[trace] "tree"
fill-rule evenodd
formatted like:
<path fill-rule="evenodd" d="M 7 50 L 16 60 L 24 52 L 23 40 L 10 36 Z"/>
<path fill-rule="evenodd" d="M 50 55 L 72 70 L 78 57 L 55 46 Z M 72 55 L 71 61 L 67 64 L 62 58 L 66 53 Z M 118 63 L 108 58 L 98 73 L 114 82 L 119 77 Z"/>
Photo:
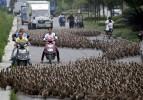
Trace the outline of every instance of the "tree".
<path fill-rule="evenodd" d="M 125 11 L 124 16 L 124 17 L 128 26 L 129 24 L 133 29 L 137 31 L 142 30 L 143 30 L 143 7 L 142 9 L 143 4 L 143 0 L 125 0 L 125 1 L 129 7 L 129 9 Z"/>

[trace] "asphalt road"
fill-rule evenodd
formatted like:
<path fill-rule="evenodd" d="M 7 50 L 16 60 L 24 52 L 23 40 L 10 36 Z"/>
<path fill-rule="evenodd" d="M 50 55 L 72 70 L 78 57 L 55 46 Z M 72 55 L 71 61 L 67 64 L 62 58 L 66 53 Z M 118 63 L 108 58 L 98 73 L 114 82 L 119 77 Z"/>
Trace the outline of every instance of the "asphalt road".
<path fill-rule="evenodd" d="M 71 61 L 75 61 L 79 59 L 87 58 L 95 56 L 93 57 L 99 57 L 97 56 L 102 55 L 102 51 L 94 49 L 78 49 L 64 48 L 59 48 L 61 63 L 66 63 Z M 30 47 L 30 51 L 32 63 L 37 63 L 35 64 L 40 63 L 41 57 L 44 47 L 32 47 L 34 46 Z M 46 63 L 48 62 L 45 57 L 44 62 Z M 57 62 L 56 59 L 52 62 L 56 63 Z"/>

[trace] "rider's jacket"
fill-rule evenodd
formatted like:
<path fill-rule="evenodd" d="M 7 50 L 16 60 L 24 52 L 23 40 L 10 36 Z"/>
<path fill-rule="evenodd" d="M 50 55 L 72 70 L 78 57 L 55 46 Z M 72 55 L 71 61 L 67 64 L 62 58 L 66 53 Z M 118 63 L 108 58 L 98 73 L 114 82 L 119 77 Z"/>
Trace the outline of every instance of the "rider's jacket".
<path fill-rule="evenodd" d="M 24 37 L 23 36 L 21 40 L 18 36 L 18 38 L 16 38 L 16 43 L 28 43 L 28 39 Z"/>

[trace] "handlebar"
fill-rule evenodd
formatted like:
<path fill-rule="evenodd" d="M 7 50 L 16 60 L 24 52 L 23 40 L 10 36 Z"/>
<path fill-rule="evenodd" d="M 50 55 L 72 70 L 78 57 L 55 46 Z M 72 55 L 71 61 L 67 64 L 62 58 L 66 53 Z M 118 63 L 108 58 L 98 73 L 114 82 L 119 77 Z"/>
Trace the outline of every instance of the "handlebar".
<path fill-rule="evenodd" d="M 18 43 L 15 45 L 19 48 L 24 48 L 28 46 L 28 43 Z"/>

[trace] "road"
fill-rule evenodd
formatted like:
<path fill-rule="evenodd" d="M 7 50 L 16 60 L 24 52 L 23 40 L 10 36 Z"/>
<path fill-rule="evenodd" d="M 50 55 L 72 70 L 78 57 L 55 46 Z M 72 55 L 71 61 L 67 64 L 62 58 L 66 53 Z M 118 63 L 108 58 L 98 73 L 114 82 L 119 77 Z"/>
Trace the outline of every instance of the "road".
<path fill-rule="evenodd" d="M 93 57 L 91 56 L 98 57 L 100 53 L 101 56 L 102 55 L 102 51 L 94 49 L 77 49 L 63 48 L 59 48 L 60 56 L 62 64 L 63 63 L 64 63 L 77 60 L 78 59 L 88 57 Z M 30 50 L 32 63 L 40 63 L 40 61 L 43 49 L 45 48 L 43 47 L 44 48 L 40 47 L 30 47 Z M 47 62 L 46 59 L 45 62 Z"/>

